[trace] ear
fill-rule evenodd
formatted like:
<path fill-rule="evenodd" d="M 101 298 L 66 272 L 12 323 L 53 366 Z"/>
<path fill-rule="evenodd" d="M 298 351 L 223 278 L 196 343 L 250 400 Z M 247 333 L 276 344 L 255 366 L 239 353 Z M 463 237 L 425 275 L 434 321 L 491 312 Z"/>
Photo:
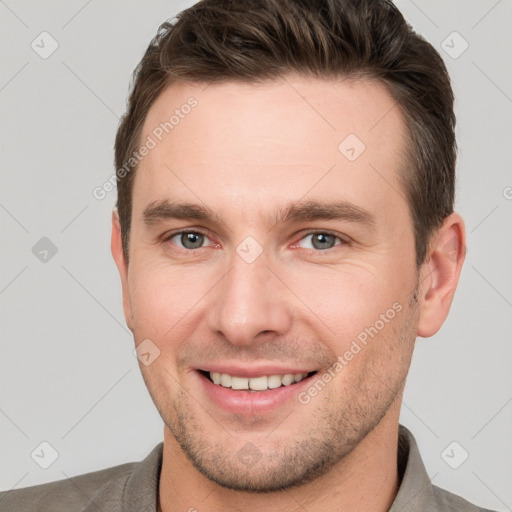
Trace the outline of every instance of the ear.
<path fill-rule="evenodd" d="M 122 245 L 121 227 L 118 213 L 116 208 L 113 209 L 112 216 L 111 252 L 119 272 L 122 286 L 123 306 L 126 323 L 131 331 L 133 332 L 133 318 L 130 298 L 128 276 L 128 264 L 125 258 Z"/>
<path fill-rule="evenodd" d="M 433 335 L 440 329 L 448 314 L 455 293 L 466 252 L 466 242 L 464 222 L 460 215 L 453 213 L 444 220 L 440 229 L 434 234 L 430 243 L 425 263 L 421 266 L 419 291 L 420 315 L 417 335 L 423 337 L 429 337 Z"/>

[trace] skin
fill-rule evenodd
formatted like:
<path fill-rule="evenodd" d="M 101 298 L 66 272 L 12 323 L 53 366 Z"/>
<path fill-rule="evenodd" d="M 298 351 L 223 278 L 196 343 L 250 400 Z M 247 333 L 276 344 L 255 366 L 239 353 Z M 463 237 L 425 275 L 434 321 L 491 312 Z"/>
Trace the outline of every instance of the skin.
<path fill-rule="evenodd" d="M 121 276 L 125 317 L 137 345 L 149 338 L 161 352 L 149 366 L 140 365 L 147 387 L 164 421 L 164 452 L 158 503 L 161 511 L 196 509 L 200 511 L 388 510 L 397 493 L 397 434 L 402 395 L 416 336 L 429 337 L 439 330 L 448 313 L 464 259 L 464 224 L 459 214 L 451 214 L 431 239 L 427 259 L 420 269 L 416 268 L 412 220 L 398 176 L 407 131 L 399 109 L 381 84 L 367 81 L 330 81 L 293 76 L 259 85 L 235 84 L 173 84 L 156 99 L 145 120 L 141 141 L 193 95 L 199 103 L 139 164 L 134 183 L 129 265 L 123 256 L 119 221 L 115 210 L 112 219 L 112 252 Z M 237 362 L 251 367 L 268 362 L 316 369 L 321 377 L 360 334 L 397 303 L 402 308 L 354 358 L 306 405 L 294 399 L 274 410 L 257 415 L 230 414 L 215 404 L 204 392 L 195 369 L 208 363 Z M 374 225 L 344 219 L 272 223 L 273 214 L 294 201 L 335 201 L 346 200 L 373 215 Z M 148 225 L 142 216 L 146 206 L 161 200 L 188 202 L 209 207 L 218 217 L 214 220 L 167 219 Z M 353 163 L 337 148 L 348 134 L 357 134 L 367 148 Z M 206 236 L 201 248 L 184 248 L 181 236 L 170 236 L 181 229 L 202 230 Z M 248 235 L 256 240 L 263 253 L 249 264 L 235 250 Z M 260 455 L 255 463 L 243 464 L 238 453 L 250 442 Z M 311 229 L 334 234 L 327 248 L 315 248 Z"/>

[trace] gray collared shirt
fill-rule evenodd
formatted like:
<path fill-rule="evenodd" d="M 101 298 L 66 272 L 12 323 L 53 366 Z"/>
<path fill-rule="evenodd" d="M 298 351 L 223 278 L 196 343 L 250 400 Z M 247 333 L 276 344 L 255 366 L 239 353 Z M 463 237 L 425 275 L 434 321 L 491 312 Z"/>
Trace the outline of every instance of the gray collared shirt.
<path fill-rule="evenodd" d="M 0 511 L 5 512 L 98 512 L 98 510 L 112 512 L 157 512 L 158 487 L 163 455 L 163 443 L 159 443 L 143 461 L 125 464 L 59 481 L 0 493 Z M 414 437 L 405 427 L 400 426 L 399 433 L 398 465 L 401 482 L 397 495 L 389 512 L 478 512 L 491 512 L 486 509 L 480 508 L 449 492 L 432 485 L 418 450 Z"/>

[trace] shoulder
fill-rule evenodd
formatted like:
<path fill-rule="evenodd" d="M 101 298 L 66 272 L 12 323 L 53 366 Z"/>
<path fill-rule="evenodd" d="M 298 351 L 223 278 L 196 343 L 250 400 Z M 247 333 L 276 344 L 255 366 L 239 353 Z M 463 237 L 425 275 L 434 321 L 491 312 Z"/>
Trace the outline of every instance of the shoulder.
<path fill-rule="evenodd" d="M 5 512 L 56 512 L 63 511 L 70 512 L 79 511 L 90 505 L 95 505 L 101 509 L 106 500 L 112 505 L 121 503 L 124 486 L 138 463 L 133 462 L 57 481 L 25 488 L 6 491 L 0 493 L 0 511 Z M 116 510 L 115 506 L 107 510 Z"/>
<path fill-rule="evenodd" d="M 427 512 L 493 512 L 477 506 L 459 496 L 432 484 L 432 480 L 427 472 L 413 435 L 406 427 L 400 424 L 398 444 L 398 468 L 401 479 L 400 487 L 390 512 L 418 511 Z"/>
<path fill-rule="evenodd" d="M 436 502 L 439 510 L 471 512 L 494 512 L 480 507 L 479 507 L 471 503 L 459 496 L 433 485 L 433 490 Z"/>

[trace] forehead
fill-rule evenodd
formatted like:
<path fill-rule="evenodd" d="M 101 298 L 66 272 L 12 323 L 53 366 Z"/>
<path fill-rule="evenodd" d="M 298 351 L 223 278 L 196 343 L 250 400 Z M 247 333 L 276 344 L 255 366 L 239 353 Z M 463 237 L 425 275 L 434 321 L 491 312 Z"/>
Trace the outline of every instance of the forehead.
<path fill-rule="evenodd" d="M 398 170 L 401 166 L 406 130 L 400 110 L 382 83 L 369 81 L 325 80 L 292 76 L 278 80 L 255 85 L 238 83 L 200 84 L 176 83 L 167 88 L 157 99 L 149 111 L 143 127 L 141 143 L 153 146 L 140 163 L 134 182 L 134 207 L 140 202 L 140 208 L 152 201 L 178 197 L 191 201 L 211 201 L 214 208 L 225 208 L 230 203 L 237 204 L 241 212 L 260 211 L 263 204 L 294 201 L 305 197 L 318 199 L 318 195 L 334 199 L 341 194 L 344 199 L 357 203 L 374 200 L 379 192 L 384 199 L 399 192 Z"/>

